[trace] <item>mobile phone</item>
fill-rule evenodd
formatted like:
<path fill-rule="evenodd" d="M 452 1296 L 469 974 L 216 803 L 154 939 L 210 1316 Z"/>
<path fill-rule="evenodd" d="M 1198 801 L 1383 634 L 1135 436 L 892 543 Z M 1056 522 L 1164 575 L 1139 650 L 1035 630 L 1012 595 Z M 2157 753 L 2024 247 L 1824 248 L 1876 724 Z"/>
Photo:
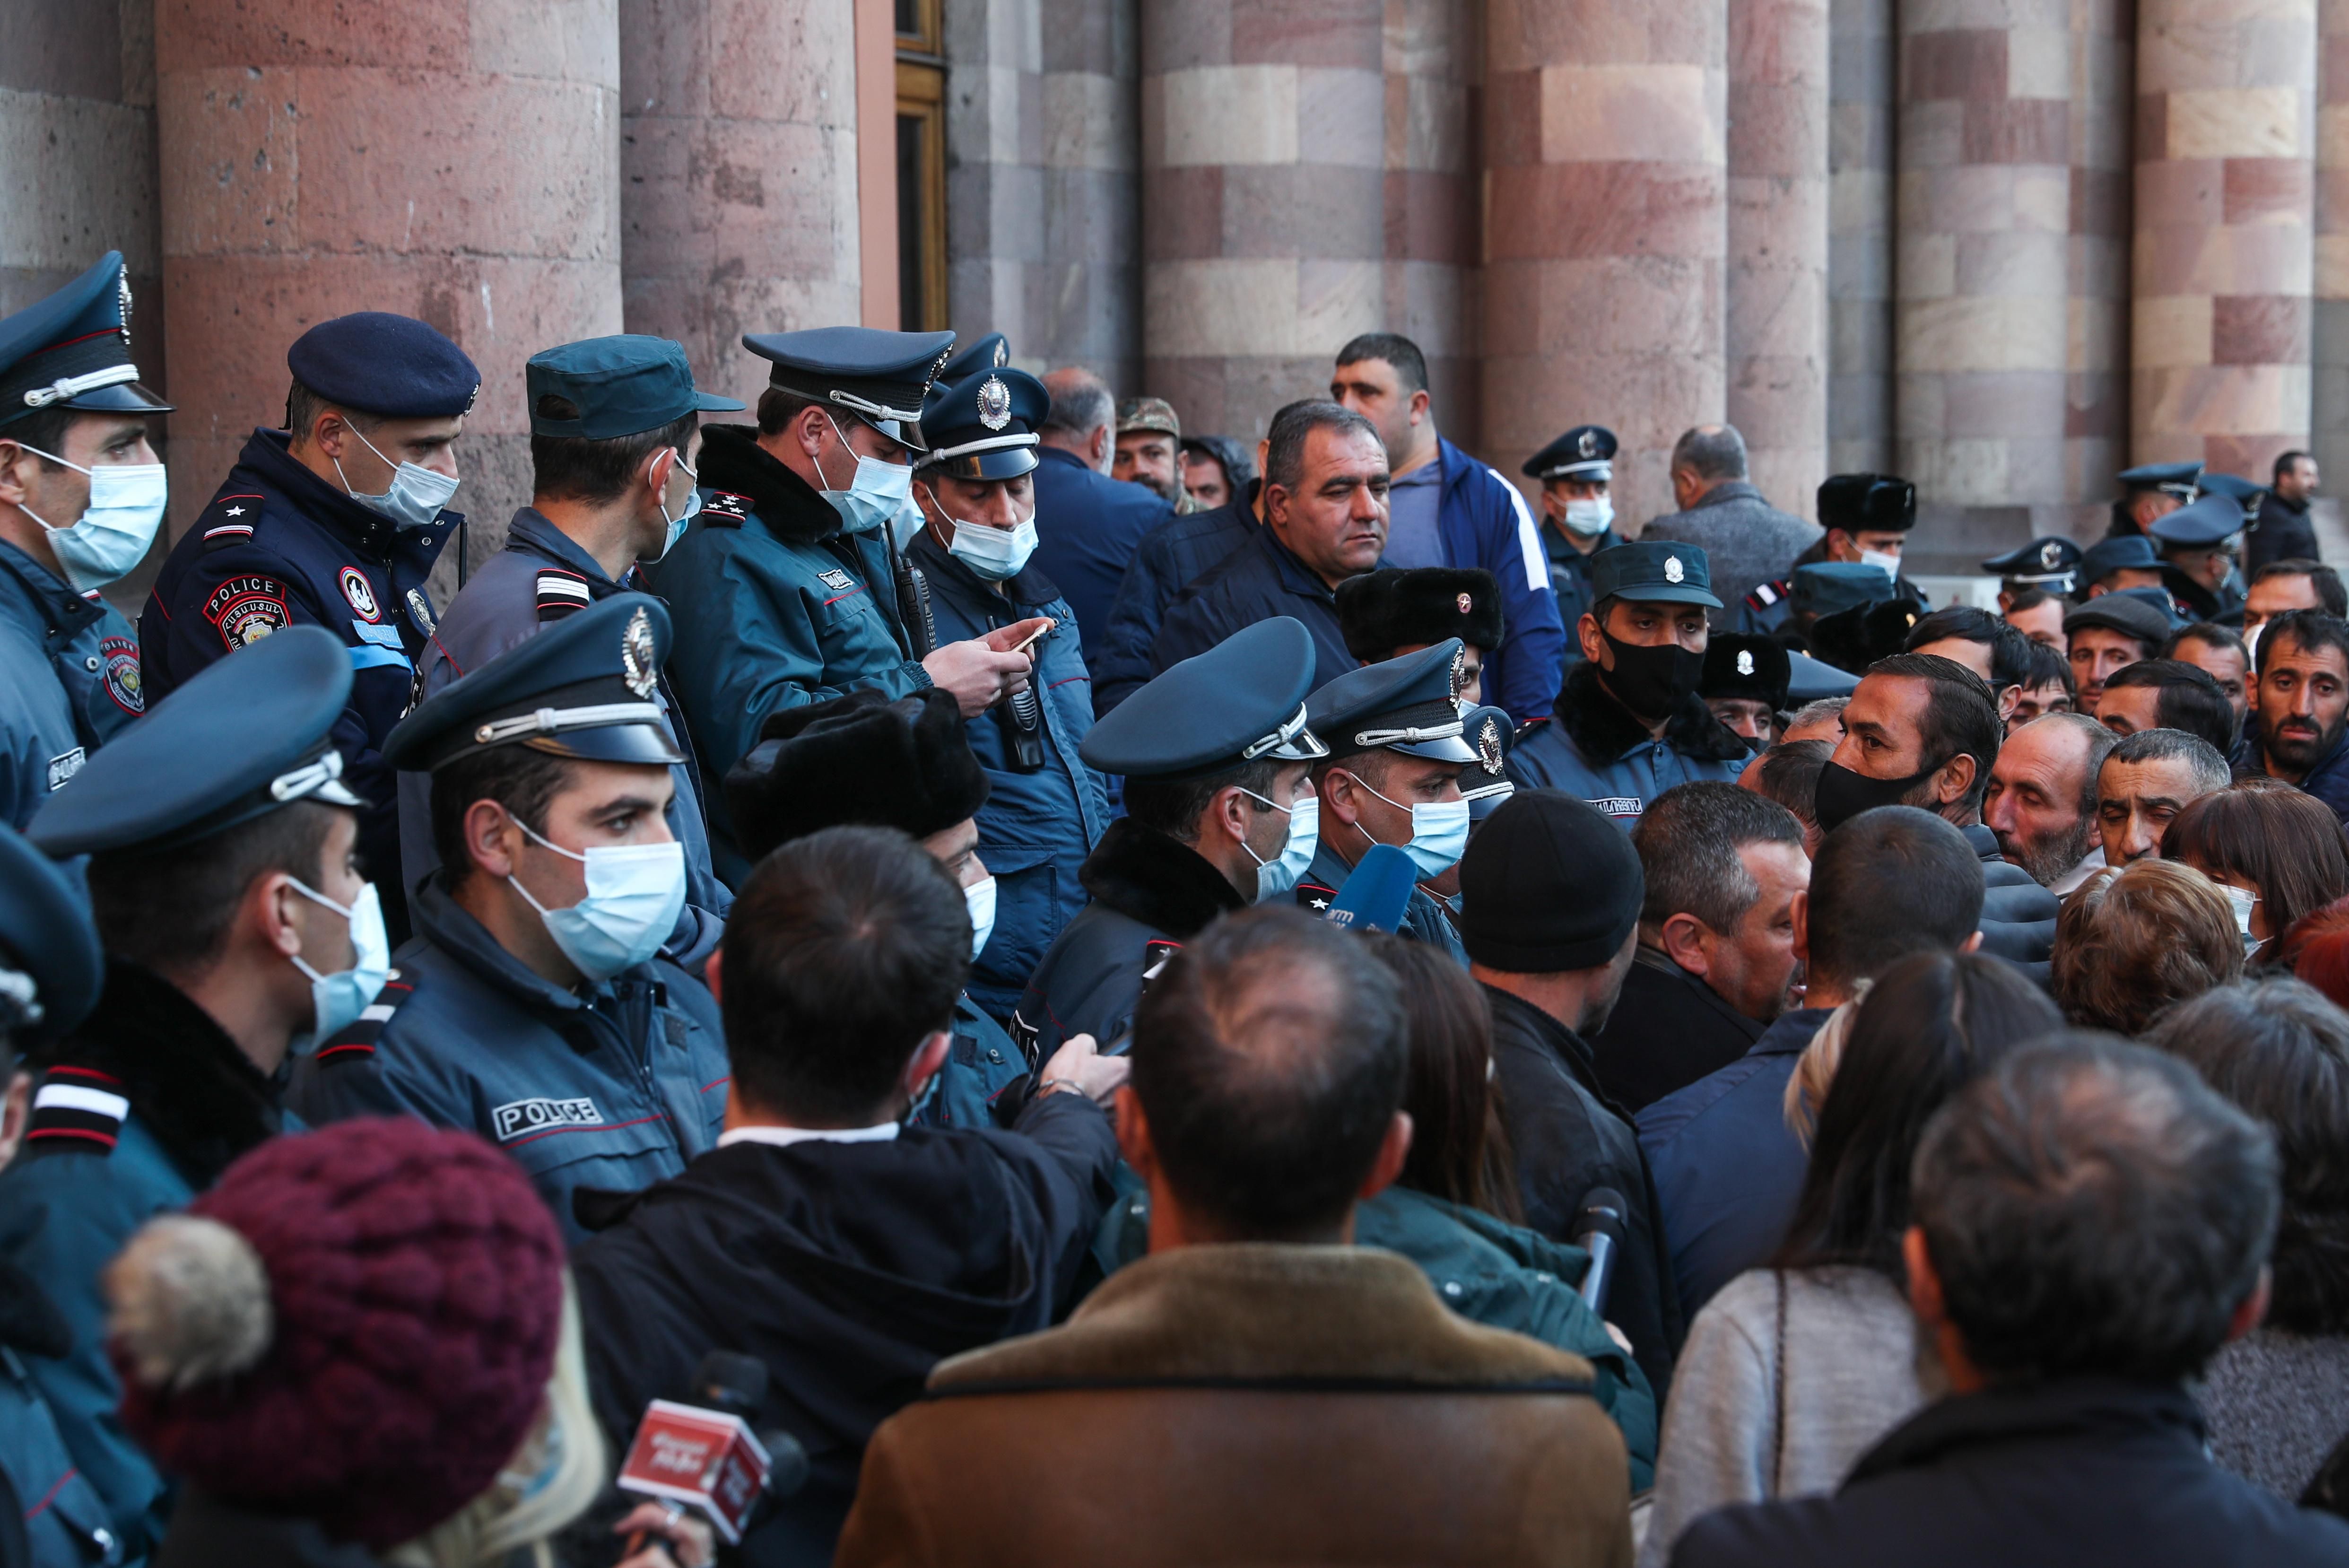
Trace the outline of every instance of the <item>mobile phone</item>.
<path fill-rule="evenodd" d="M 1054 630 L 1057 623 L 1050 618 L 1046 618 L 1040 627 L 1007 651 L 1010 653 L 1023 652 L 1033 644 Z"/>

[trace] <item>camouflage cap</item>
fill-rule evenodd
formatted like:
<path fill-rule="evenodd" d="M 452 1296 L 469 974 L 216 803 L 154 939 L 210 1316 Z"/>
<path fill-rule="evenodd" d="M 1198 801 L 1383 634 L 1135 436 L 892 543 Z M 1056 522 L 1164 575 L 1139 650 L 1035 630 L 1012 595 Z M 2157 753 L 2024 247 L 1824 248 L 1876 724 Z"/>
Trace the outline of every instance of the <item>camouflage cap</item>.
<path fill-rule="evenodd" d="M 1127 400 L 1119 405 L 1115 433 L 1119 435 L 1139 431 L 1164 433 L 1180 442 L 1182 432 L 1179 420 L 1170 403 L 1160 398 L 1143 397 Z"/>

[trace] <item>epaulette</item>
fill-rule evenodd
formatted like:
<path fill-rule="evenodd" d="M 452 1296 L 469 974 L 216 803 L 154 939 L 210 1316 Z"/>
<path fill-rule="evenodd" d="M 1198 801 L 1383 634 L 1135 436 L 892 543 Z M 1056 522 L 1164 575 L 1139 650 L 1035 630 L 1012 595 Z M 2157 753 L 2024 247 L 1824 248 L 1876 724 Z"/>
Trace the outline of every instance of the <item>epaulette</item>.
<path fill-rule="evenodd" d="M 47 1069 L 34 1094 L 25 1142 L 27 1156 L 78 1152 L 111 1155 L 130 1106 L 120 1079 L 90 1068 L 59 1064 Z"/>
<path fill-rule="evenodd" d="M 252 518 L 257 515 L 264 497 L 257 493 L 241 493 L 218 497 L 214 504 L 219 507 L 216 522 L 203 529 L 203 553 L 209 553 L 250 542 L 254 531 Z"/>
<path fill-rule="evenodd" d="M 382 1029 L 413 992 L 413 985 L 401 980 L 399 971 L 392 970 L 376 999 L 353 1022 L 321 1044 L 316 1053 L 316 1063 L 322 1067 L 370 1060 Z"/>
<path fill-rule="evenodd" d="M 548 567 L 540 569 L 536 580 L 536 609 L 539 621 L 544 623 L 558 621 L 588 606 L 592 598 L 589 584 L 584 574 L 565 569 Z"/>
<path fill-rule="evenodd" d="M 1745 597 L 1745 604 L 1756 610 L 1765 610 L 1783 601 L 1790 592 L 1791 585 L 1787 578 L 1761 583 L 1754 591 Z"/>
<path fill-rule="evenodd" d="M 1141 978 L 1140 994 L 1146 995 L 1154 983 L 1163 973 L 1169 961 L 1182 950 L 1183 943 L 1165 938 L 1153 938 L 1145 943 L 1143 970 Z"/>
<path fill-rule="evenodd" d="M 712 525 L 739 528 L 756 506 L 751 497 L 735 493 L 712 491 L 709 495 L 699 515 Z"/>
<path fill-rule="evenodd" d="M 1336 896 L 1335 889 L 1312 882 L 1307 881 L 1299 883 L 1295 889 L 1296 901 L 1300 907 L 1319 914 L 1326 914 Z"/>

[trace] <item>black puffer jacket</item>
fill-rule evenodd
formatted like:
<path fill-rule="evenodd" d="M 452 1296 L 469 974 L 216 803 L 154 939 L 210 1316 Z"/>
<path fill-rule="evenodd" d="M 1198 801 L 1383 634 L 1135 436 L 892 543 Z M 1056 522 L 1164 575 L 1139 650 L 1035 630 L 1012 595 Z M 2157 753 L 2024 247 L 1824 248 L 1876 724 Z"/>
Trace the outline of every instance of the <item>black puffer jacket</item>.
<path fill-rule="evenodd" d="M 1996 836 L 1989 827 L 1977 824 L 1961 829 L 1982 862 L 1985 888 L 1980 929 L 1983 934 L 1982 951 L 2011 961 L 2036 982 L 2046 985 L 2060 901 L 2056 895 L 2038 883 L 2023 868 L 2002 859 Z"/>

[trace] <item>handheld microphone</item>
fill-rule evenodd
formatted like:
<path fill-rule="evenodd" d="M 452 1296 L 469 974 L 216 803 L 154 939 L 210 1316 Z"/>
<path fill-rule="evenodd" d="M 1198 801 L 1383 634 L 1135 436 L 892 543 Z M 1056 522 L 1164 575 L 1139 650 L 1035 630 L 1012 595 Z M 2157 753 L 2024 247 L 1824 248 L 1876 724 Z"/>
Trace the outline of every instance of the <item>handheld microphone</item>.
<path fill-rule="evenodd" d="M 1599 1187 L 1588 1191 L 1576 1220 L 1575 1243 L 1589 1254 L 1590 1263 L 1577 1292 L 1603 1321 L 1612 1273 L 1625 1241 L 1623 1220 L 1626 1200 L 1613 1189 Z"/>
<path fill-rule="evenodd" d="M 1347 929 L 1393 932 L 1401 929 L 1417 877 L 1416 867 L 1402 848 L 1386 845 L 1374 845 L 1364 855 L 1338 890 L 1325 919 Z"/>
<path fill-rule="evenodd" d="M 647 1408 L 616 1480 L 620 1489 L 695 1508 L 729 1545 L 737 1544 L 763 1498 L 788 1496 L 805 1480 L 808 1459 L 797 1440 L 778 1428 L 754 1434 L 749 1420 L 766 1396 L 767 1368 L 756 1357 L 715 1350 L 703 1357 L 692 1383 L 693 1404 L 655 1399 Z"/>

